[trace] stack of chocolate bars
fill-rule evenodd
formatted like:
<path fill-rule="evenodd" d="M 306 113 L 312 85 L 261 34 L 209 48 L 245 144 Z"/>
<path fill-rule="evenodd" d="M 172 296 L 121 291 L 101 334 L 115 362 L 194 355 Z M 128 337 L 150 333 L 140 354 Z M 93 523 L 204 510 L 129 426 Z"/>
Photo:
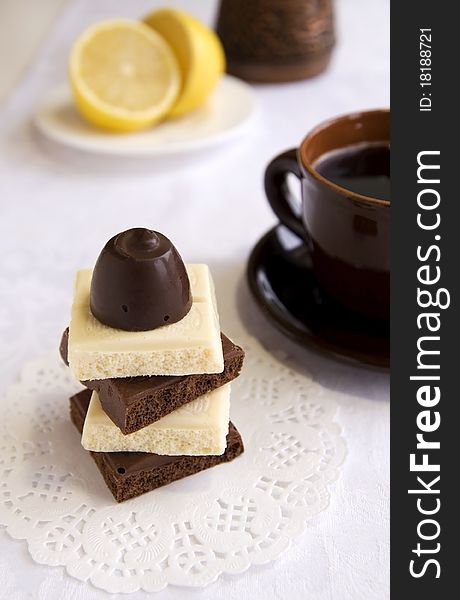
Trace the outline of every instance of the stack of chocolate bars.
<path fill-rule="evenodd" d="M 230 400 L 230 382 L 240 374 L 245 352 L 220 332 L 214 287 L 207 265 L 184 265 L 176 249 L 166 237 L 152 230 L 137 228 L 115 235 L 104 247 L 93 271 L 84 270 L 77 273 L 70 326 L 64 333 L 60 346 L 61 355 L 74 374 L 87 388 L 70 399 L 71 419 L 82 435 L 82 444 L 91 454 L 116 500 L 120 502 L 213 466 L 232 460 L 243 452 L 243 443 L 237 430 L 229 420 Z"/>

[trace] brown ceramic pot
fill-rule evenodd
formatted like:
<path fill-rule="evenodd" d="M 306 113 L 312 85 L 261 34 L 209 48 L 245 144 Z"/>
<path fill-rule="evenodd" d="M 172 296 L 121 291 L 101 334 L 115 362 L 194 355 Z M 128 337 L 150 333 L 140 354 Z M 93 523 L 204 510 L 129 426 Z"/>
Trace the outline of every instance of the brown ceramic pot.
<path fill-rule="evenodd" d="M 284 153 L 274 159 L 267 168 L 265 175 L 265 188 L 270 205 L 282 223 L 305 240 L 310 250 L 314 272 L 322 291 L 348 309 L 366 316 L 388 319 L 390 307 L 390 277 L 389 273 L 390 251 L 390 201 L 366 196 L 342 187 L 322 176 L 315 168 L 315 162 L 326 153 L 354 144 L 383 142 L 389 144 L 390 114 L 388 110 L 376 110 L 342 116 L 320 125 L 306 137 L 299 148 Z M 295 209 L 295 200 L 290 193 L 286 179 L 288 173 L 294 173 L 302 182 L 302 206 L 300 210 Z"/>
<path fill-rule="evenodd" d="M 304 79 L 318 74 L 327 67 L 334 44 L 334 30 L 332 0 L 221 0 L 217 23 L 217 32 L 221 39 L 226 51 L 228 72 L 244 79 L 256 82 L 280 82 Z"/>

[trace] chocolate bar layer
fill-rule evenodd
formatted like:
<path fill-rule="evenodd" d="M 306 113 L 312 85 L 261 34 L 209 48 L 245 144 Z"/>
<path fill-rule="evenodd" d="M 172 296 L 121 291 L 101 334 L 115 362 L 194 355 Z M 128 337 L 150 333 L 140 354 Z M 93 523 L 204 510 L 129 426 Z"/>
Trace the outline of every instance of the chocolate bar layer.
<path fill-rule="evenodd" d="M 192 307 L 181 320 L 169 324 L 170 314 L 164 314 L 164 326 L 145 331 L 128 331 L 114 328 L 97 320 L 90 310 L 90 302 L 93 273 L 91 269 L 79 270 L 76 275 L 69 333 L 69 366 L 74 376 L 81 380 L 105 379 L 109 377 L 128 377 L 162 375 L 179 376 L 201 373 L 220 373 L 224 367 L 219 325 L 213 281 L 208 266 L 204 264 L 188 264 L 187 270 L 192 296 Z M 121 306 L 129 312 L 129 301 Z M 137 274 L 132 281 L 139 279 Z M 116 285 L 122 285 L 119 280 Z M 139 280 L 136 285 L 139 290 Z"/>
<path fill-rule="evenodd" d="M 140 495 L 144 493 L 225 462 L 229 462 L 244 452 L 243 442 L 239 433 L 231 422 L 227 439 L 227 447 L 224 454 L 216 456 L 163 456 L 147 453 L 125 452 L 110 453 L 90 452 L 106 483 L 118 503 Z M 70 408 L 71 420 L 81 434 L 92 391 L 84 390 L 70 398 Z"/>
<path fill-rule="evenodd" d="M 160 419 L 183 405 L 231 381 L 237 377 L 242 367 L 244 356 L 244 351 L 221 333 L 224 361 L 224 369 L 222 373 L 181 376 L 159 376 L 124 378 L 112 378 L 104 380 L 96 380 L 83 382 L 88 388 L 97 391 L 104 410 L 114 423 L 125 434 L 132 433 L 143 428 Z M 68 329 L 66 329 L 62 337 L 60 348 L 62 358 L 67 364 Z"/>

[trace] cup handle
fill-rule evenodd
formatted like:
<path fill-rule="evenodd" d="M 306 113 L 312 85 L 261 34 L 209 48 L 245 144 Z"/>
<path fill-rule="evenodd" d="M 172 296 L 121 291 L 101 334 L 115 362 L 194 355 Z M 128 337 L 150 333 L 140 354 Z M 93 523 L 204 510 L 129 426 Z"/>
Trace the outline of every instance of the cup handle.
<path fill-rule="evenodd" d="M 274 158 L 269 164 L 266 169 L 264 179 L 265 192 L 270 205 L 280 222 L 302 239 L 306 237 L 305 229 L 301 219 L 301 208 L 298 201 L 290 191 L 287 180 L 287 175 L 290 173 L 294 174 L 300 181 L 302 177 L 297 157 L 297 149 L 294 148 L 283 153 Z"/>

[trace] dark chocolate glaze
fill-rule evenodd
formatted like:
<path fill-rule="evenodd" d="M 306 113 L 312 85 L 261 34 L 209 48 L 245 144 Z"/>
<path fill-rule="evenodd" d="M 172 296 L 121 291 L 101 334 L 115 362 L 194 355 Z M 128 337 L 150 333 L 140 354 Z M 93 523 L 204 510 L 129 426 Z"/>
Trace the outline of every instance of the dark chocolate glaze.
<path fill-rule="evenodd" d="M 188 313 L 192 305 L 192 299 L 188 276 L 183 262 L 178 252 L 170 240 L 160 233 L 144 228 L 134 228 L 118 234 L 109 240 L 103 249 L 96 263 L 92 278 L 90 296 L 90 307 L 93 314 L 99 321 L 111 327 L 129 331 L 146 331 L 179 321 Z"/>

